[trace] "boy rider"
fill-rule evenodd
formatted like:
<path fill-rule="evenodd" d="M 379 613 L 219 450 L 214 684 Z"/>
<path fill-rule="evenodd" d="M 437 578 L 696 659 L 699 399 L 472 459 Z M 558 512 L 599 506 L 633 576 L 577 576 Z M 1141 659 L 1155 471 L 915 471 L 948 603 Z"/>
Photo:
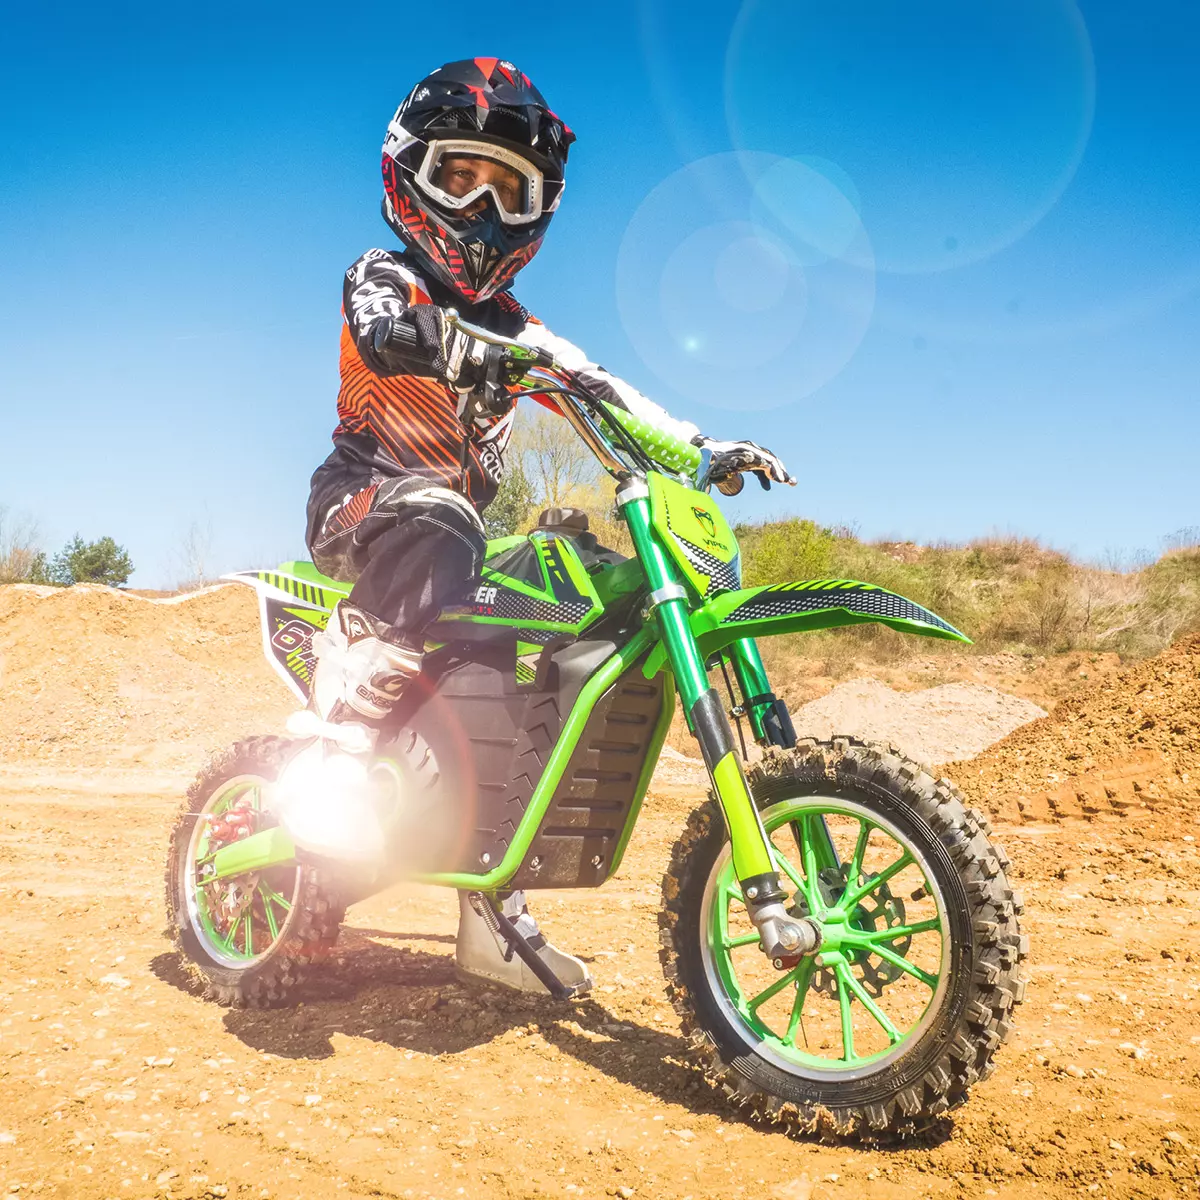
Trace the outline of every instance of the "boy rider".
<path fill-rule="evenodd" d="M 404 250 L 369 249 L 345 276 L 338 412 L 333 451 L 312 477 L 306 540 L 318 570 L 355 584 L 318 639 L 312 701 L 325 741 L 353 754 L 370 750 L 376 722 L 388 714 L 406 684 L 421 668 L 424 629 L 480 569 L 486 542 L 480 513 L 497 493 L 519 379 L 499 377 L 496 354 L 448 324 L 443 310 L 454 307 L 470 323 L 547 351 L 609 401 L 683 440 L 690 440 L 767 481 L 791 482 L 779 459 L 749 442 L 726 443 L 700 437 L 694 424 L 675 420 L 629 385 L 590 363 L 578 348 L 548 332 L 507 290 L 516 274 L 536 253 L 562 196 L 567 152 L 575 137 L 514 64 L 491 57 L 446 64 L 416 85 L 392 118 L 383 147 L 384 216 Z M 518 957 L 506 955 L 464 896 L 457 949 L 461 973 L 525 990 L 544 990 Z M 585 965 L 544 942 L 520 892 L 511 894 L 503 909 L 566 984 L 586 981 Z M 343 828 L 309 836 L 307 848 L 344 858 L 365 857 L 361 831 L 369 826 L 348 798 Z"/>

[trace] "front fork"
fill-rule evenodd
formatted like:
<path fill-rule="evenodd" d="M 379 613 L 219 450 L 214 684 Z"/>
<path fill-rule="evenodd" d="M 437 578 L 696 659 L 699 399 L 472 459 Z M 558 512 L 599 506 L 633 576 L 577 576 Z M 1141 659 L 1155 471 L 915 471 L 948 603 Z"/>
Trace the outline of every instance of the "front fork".
<path fill-rule="evenodd" d="M 793 918 L 783 906 L 788 894 L 782 889 L 770 843 L 749 790 L 740 759 L 734 748 L 731 727 L 716 690 L 712 688 L 690 626 L 686 591 L 675 568 L 653 532 L 648 487 L 636 476 L 619 489 L 616 498 L 646 575 L 649 588 L 648 609 L 653 612 L 674 675 L 688 724 L 699 745 L 730 834 L 733 865 L 750 917 L 759 931 L 763 951 L 774 960 L 813 952 L 819 944 L 819 929 L 810 921 Z M 733 660 L 750 714 L 756 733 L 769 727 L 766 675 L 756 648 L 747 640 Z"/>

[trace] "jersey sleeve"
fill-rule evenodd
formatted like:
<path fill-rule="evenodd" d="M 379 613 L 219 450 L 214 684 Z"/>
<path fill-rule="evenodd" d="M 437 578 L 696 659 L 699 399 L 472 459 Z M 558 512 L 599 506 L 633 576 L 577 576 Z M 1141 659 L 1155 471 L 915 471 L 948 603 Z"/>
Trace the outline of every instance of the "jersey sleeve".
<path fill-rule="evenodd" d="M 516 338 L 525 345 L 550 352 L 563 367 L 581 376 L 594 392 L 616 409 L 623 410 L 637 421 L 671 438 L 687 444 L 699 433 L 699 428 L 690 422 L 677 420 L 631 385 L 589 360 L 586 354 L 572 343 L 552 333 L 538 321 L 530 318 Z"/>
<path fill-rule="evenodd" d="M 372 249 L 360 257 L 346 272 L 343 288 L 343 315 L 350 335 L 363 361 L 372 372 L 384 377 L 411 372 L 393 358 L 384 359 L 375 351 L 373 336 L 375 324 L 383 318 L 400 318 L 414 304 L 429 302 L 423 280 L 386 250 Z"/>

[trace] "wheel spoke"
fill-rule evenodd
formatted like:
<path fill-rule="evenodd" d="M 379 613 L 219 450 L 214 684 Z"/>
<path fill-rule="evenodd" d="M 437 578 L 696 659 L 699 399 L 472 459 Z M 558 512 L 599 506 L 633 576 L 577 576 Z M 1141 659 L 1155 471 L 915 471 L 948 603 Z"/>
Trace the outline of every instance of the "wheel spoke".
<path fill-rule="evenodd" d="M 804 889 L 809 908 L 810 914 L 817 915 L 825 911 L 826 907 L 821 900 L 817 884 L 818 872 L 815 850 L 815 843 L 812 833 L 811 823 L 813 819 L 809 814 L 805 814 L 802 819 L 803 841 L 803 860 L 806 879 Z"/>
<path fill-rule="evenodd" d="M 244 946 L 244 952 L 249 957 L 253 957 L 253 902 L 251 898 L 251 902 L 247 907 L 245 911 Z"/>
<path fill-rule="evenodd" d="M 835 972 L 841 986 L 849 989 L 882 1028 L 893 1045 L 902 1039 L 902 1035 L 862 986 L 846 963 L 837 963 L 835 967 Z"/>
<path fill-rule="evenodd" d="M 847 875 L 847 883 L 856 883 L 862 872 L 862 867 L 868 840 L 873 827 L 865 818 L 859 818 L 860 828 Z"/>
<path fill-rule="evenodd" d="M 795 1034 L 798 1027 L 804 1035 L 805 1046 L 809 1043 L 803 1026 L 802 1013 L 811 980 L 815 970 L 815 958 L 805 958 L 795 972 L 796 994 L 784 1039 L 785 1044 L 795 1047 Z"/>
<path fill-rule="evenodd" d="M 731 938 L 727 936 L 723 937 L 722 941 L 723 947 L 727 950 L 738 947 L 756 943 L 760 941 L 760 934 L 756 931 L 750 933 Z"/>
<path fill-rule="evenodd" d="M 755 1013 L 760 1006 L 780 991 L 795 978 L 796 971 L 783 973 L 780 978 L 747 1002 L 747 1006 L 751 1013 Z"/>
<path fill-rule="evenodd" d="M 237 931 L 242 919 L 240 914 L 233 923 L 226 938 L 222 939 L 222 943 L 227 950 L 236 953 L 236 949 L 235 942 Z"/>
<path fill-rule="evenodd" d="M 805 892 L 805 883 L 803 878 L 795 869 L 787 858 L 776 848 L 772 847 L 777 867 L 781 868 L 801 894 Z"/>
<path fill-rule="evenodd" d="M 885 883 L 914 861 L 912 854 L 906 849 L 900 857 L 882 871 L 854 889 L 846 889 L 837 906 L 847 913 L 865 896 Z"/>
<path fill-rule="evenodd" d="M 838 987 L 838 993 L 843 1049 L 842 1060 L 848 1062 L 856 1058 L 854 1043 L 853 1018 L 851 1010 L 851 996 L 849 990 L 844 987 Z"/>
<path fill-rule="evenodd" d="M 882 943 L 890 942 L 906 937 L 910 937 L 923 932 L 941 930 L 942 922 L 940 917 L 935 917 L 920 922 L 892 927 L 877 931 L 863 931 L 849 930 L 843 935 L 845 940 L 855 943 L 873 946 Z"/>
<path fill-rule="evenodd" d="M 271 907 L 271 900 L 268 894 L 270 890 L 265 884 L 260 884 L 259 891 L 263 901 L 263 909 L 267 925 L 273 942 L 278 938 L 278 926 Z"/>
<path fill-rule="evenodd" d="M 731 883 L 723 889 L 727 897 L 745 905 L 745 901 L 739 886 Z"/>
<path fill-rule="evenodd" d="M 938 977 L 923 970 L 882 944 L 874 944 L 871 951 L 881 958 L 920 981 L 932 990 L 936 989 Z"/>
<path fill-rule="evenodd" d="M 285 912 L 291 910 L 291 903 L 280 894 L 265 883 L 261 883 L 260 888 L 269 900 L 283 908 Z"/>

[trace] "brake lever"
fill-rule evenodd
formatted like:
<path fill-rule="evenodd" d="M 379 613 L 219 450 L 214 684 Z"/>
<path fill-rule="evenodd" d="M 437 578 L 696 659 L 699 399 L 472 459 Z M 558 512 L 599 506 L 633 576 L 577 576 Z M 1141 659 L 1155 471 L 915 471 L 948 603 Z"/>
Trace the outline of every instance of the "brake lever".
<path fill-rule="evenodd" d="M 516 359 L 529 362 L 533 366 L 549 369 L 560 369 L 554 356 L 543 350 L 525 345 L 516 340 L 499 335 L 463 320 L 455 308 L 446 308 L 444 312 L 444 318 L 448 324 L 462 333 L 484 343 L 501 347 L 511 352 Z"/>

